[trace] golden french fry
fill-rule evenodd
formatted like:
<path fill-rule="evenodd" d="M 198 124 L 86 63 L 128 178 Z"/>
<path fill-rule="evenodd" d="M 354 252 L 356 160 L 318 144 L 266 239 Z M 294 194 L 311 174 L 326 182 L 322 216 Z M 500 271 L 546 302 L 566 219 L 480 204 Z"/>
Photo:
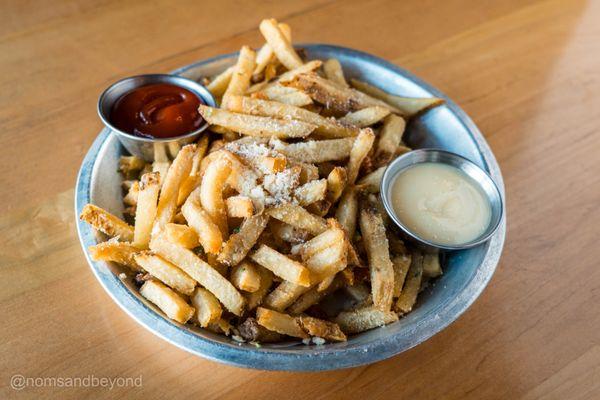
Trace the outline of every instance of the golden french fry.
<path fill-rule="evenodd" d="M 378 106 L 372 106 L 350 113 L 349 113 L 339 120 L 341 123 L 361 127 L 367 127 L 376 123 L 380 121 L 390 114 L 390 109 Z"/>
<path fill-rule="evenodd" d="M 289 144 L 276 139 L 270 141 L 273 149 L 297 161 L 308 163 L 319 163 L 327 161 L 331 161 L 342 160 L 349 157 L 354 141 L 353 137 L 325 140 L 299 142 Z"/>
<path fill-rule="evenodd" d="M 220 304 L 216 297 L 209 291 L 203 288 L 196 288 L 191 297 L 190 298 L 191 302 L 195 309 L 197 322 L 202 327 L 208 327 L 210 324 L 215 323 L 221 318 L 222 313 L 222 309 Z"/>
<path fill-rule="evenodd" d="M 223 96 L 223 105 L 227 104 L 227 97 L 235 95 L 243 95 L 249 87 L 252 74 L 255 67 L 256 52 L 247 46 L 243 46 L 240 51 L 238 59 L 236 64 L 229 84 Z"/>
<path fill-rule="evenodd" d="M 354 142 L 350 155 L 347 167 L 347 184 L 353 185 L 357 179 L 360 167 L 363 161 L 371 149 L 375 140 L 375 136 L 373 132 L 369 127 L 361 131 Z"/>
<path fill-rule="evenodd" d="M 128 192 L 123 198 L 123 203 L 126 205 L 132 206 L 136 206 L 137 204 L 138 197 L 139 193 L 139 181 L 133 181 L 128 190 Z"/>
<path fill-rule="evenodd" d="M 135 156 L 121 156 L 119 160 L 119 171 L 126 175 L 126 176 L 137 171 L 142 170 L 145 166 L 145 161 Z"/>
<path fill-rule="evenodd" d="M 194 291 L 196 285 L 196 281 L 183 271 L 171 263 L 165 260 L 161 257 L 148 252 L 143 252 L 135 256 L 136 262 L 146 271 L 163 283 L 179 292 L 190 296 Z"/>
<path fill-rule="evenodd" d="M 306 287 L 310 286 L 310 272 L 305 266 L 298 262 L 293 260 L 288 257 L 265 245 L 261 245 L 250 257 L 253 261 L 268 269 L 276 275 L 287 281 Z"/>
<path fill-rule="evenodd" d="M 325 74 L 326 78 L 339 85 L 346 87 L 349 87 L 344 77 L 342 66 L 338 60 L 334 58 L 332 58 L 325 61 L 323 65 L 323 70 Z"/>
<path fill-rule="evenodd" d="M 394 111 L 401 115 L 409 117 L 444 103 L 444 99 L 432 97 L 433 98 L 414 98 L 397 96 L 389 94 L 378 88 L 360 80 L 351 79 L 351 85 L 355 88 L 368 95 L 381 100 L 393 107 Z"/>
<path fill-rule="evenodd" d="M 331 284 L 327 289 L 323 291 L 319 291 L 317 286 L 312 288 L 301 296 L 291 305 L 286 309 L 290 314 L 295 315 L 299 314 L 303 312 L 313 305 L 318 303 L 326 296 L 342 287 L 345 283 L 343 278 L 338 274 Z"/>
<path fill-rule="evenodd" d="M 406 277 L 408 271 L 411 263 L 411 254 L 402 254 L 402 255 L 393 256 L 392 260 L 394 272 L 394 282 L 393 297 L 399 297 L 401 293 Z"/>
<path fill-rule="evenodd" d="M 217 297 L 219 300 L 228 310 L 236 315 L 242 315 L 245 303 L 245 299 L 229 281 L 210 265 L 198 257 L 192 251 L 171 243 L 159 234 L 153 237 L 150 243 L 150 249 L 177 266 Z"/>
<path fill-rule="evenodd" d="M 442 271 L 441 267 L 438 253 L 425 253 L 423 257 L 423 275 L 429 278 L 435 278 L 442 275 Z"/>
<path fill-rule="evenodd" d="M 312 336 L 334 341 L 346 341 L 347 339 L 345 335 L 337 324 L 329 321 L 307 316 L 300 316 L 295 318 L 302 329 Z"/>
<path fill-rule="evenodd" d="M 392 263 L 390 259 L 389 248 L 384 225 L 380 214 L 370 209 L 363 209 L 360 215 L 360 225 L 361 231 L 368 257 L 372 290 L 373 300 L 374 305 L 383 311 L 387 311 L 391 308 L 394 284 L 394 273 Z"/>
<path fill-rule="evenodd" d="M 214 223 L 216 223 L 220 230 L 223 238 L 227 238 L 229 234 L 227 219 L 227 211 L 223 196 L 223 192 L 226 181 L 231 171 L 231 165 L 226 158 L 218 158 L 209 164 L 204 174 L 200 187 L 200 200 L 202 207 L 210 216 Z"/>
<path fill-rule="evenodd" d="M 233 75 L 235 69 L 235 65 L 230 67 L 229 67 L 219 74 L 212 79 L 211 81 L 206 87 L 211 93 L 215 98 L 222 97 L 228 87 Z"/>
<path fill-rule="evenodd" d="M 272 19 L 266 19 L 260 22 L 259 28 L 269 46 L 270 45 L 279 61 L 289 70 L 300 67 L 303 63 L 289 41 L 279 27 L 276 20 Z"/>
<path fill-rule="evenodd" d="M 318 201 L 324 200 L 327 193 L 328 184 L 326 179 L 322 179 L 318 180 L 315 180 L 308 182 L 301 186 L 295 189 L 294 193 L 294 197 L 297 201 L 299 205 L 304 206 L 311 204 Z"/>
<path fill-rule="evenodd" d="M 347 334 L 351 334 L 363 332 L 372 329 L 394 322 L 398 320 L 398 316 L 396 313 L 389 311 L 383 311 L 373 306 L 366 307 L 351 311 L 346 311 L 341 313 L 335 318 L 335 322 L 340 326 L 341 330 Z"/>
<path fill-rule="evenodd" d="M 379 135 L 379 138 L 375 153 L 376 158 L 387 157 L 386 159 L 391 159 L 395 154 L 400 145 L 406 124 L 403 118 L 397 115 L 391 114 L 385 118 L 383 126 Z"/>
<path fill-rule="evenodd" d="M 379 193 L 380 189 L 381 182 L 387 166 L 383 166 L 374 171 L 360 179 L 358 183 L 359 189 L 365 190 L 370 193 Z"/>
<path fill-rule="evenodd" d="M 272 61 L 275 57 L 272 47 L 266 42 L 257 53 L 256 56 L 256 64 L 255 68 L 253 72 L 253 78 L 258 79 L 261 74 L 265 69 Z M 280 30 L 289 42 L 291 43 L 291 29 L 289 25 L 284 23 L 279 23 L 278 26 Z"/>
<path fill-rule="evenodd" d="M 334 225 L 312 239 L 300 245 L 297 252 L 303 260 L 306 260 L 322 250 L 332 247 L 345 240 L 344 233 L 338 225 Z"/>
<path fill-rule="evenodd" d="M 403 288 L 398 299 L 395 304 L 394 310 L 400 314 L 405 314 L 411 311 L 416 301 L 421 285 L 423 274 L 423 254 L 419 252 L 414 252 L 412 255 L 412 259 Z"/>
<path fill-rule="evenodd" d="M 191 170 L 189 175 L 182 183 L 178 195 L 177 205 L 181 206 L 190 194 L 200 183 L 201 178 L 200 173 L 200 166 L 203 159 L 207 152 L 209 141 L 208 135 L 203 135 L 198 142 L 196 151 L 193 157 Z"/>
<path fill-rule="evenodd" d="M 159 195 L 160 185 L 160 174 L 157 172 L 152 172 L 143 175 L 140 182 L 140 190 L 138 196 L 138 204 L 136 208 L 134 234 L 133 244 L 140 248 L 147 248 L 150 238 L 152 227 L 155 221 L 157 210 L 157 203 Z"/>
<path fill-rule="evenodd" d="M 316 253 L 304 261 L 304 265 L 310 270 L 313 284 L 321 281 L 345 269 L 347 265 L 347 242 L 343 240 Z"/>
<path fill-rule="evenodd" d="M 149 301 L 153 303 L 170 318 L 182 324 L 186 323 L 194 314 L 194 308 L 187 304 L 184 299 L 175 292 L 156 280 L 152 279 L 147 281 L 146 281 L 140 289 L 140 294 Z"/>
<path fill-rule="evenodd" d="M 262 89 L 251 94 L 251 97 L 260 99 L 276 101 L 282 103 L 294 106 L 301 107 L 309 105 L 313 103 L 312 99 L 305 93 L 297 89 L 283 86 L 277 83 L 265 86 Z"/>
<path fill-rule="evenodd" d="M 327 181 L 327 192 L 327 199 L 333 204 L 339 199 L 343 192 L 348 180 L 347 170 L 342 167 L 336 167 L 328 174 Z"/>
<path fill-rule="evenodd" d="M 266 210 L 268 215 L 279 220 L 302 230 L 305 230 L 316 235 L 323 232 L 327 229 L 327 225 L 324 219 L 310 213 L 300 206 L 289 203 L 272 207 Z"/>
<path fill-rule="evenodd" d="M 140 271 L 141 269 L 135 260 L 135 255 L 139 253 L 139 248 L 138 248 L 130 243 L 124 242 L 120 242 L 115 239 L 112 239 L 87 248 L 93 261 L 110 261 L 127 266 L 134 271 Z"/>
<path fill-rule="evenodd" d="M 267 294 L 270 289 L 273 282 L 273 276 L 272 272 L 267 269 L 257 265 L 254 265 L 259 274 L 260 278 L 260 285 L 258 289 L 254 292 L 246 294 L 247 306 L 247 310 L 250 311 L 254 310 L 258 305 L 262 304 L 264 298 Z"/>
<path fill-rule="evenodd" d="M 286 314 L 260 307 L 256 310 L 256 319 L 259 324 L 268 329 L 285 335 L 302 338 L 308 338 L 309 336 L 300 326 L 296 319 Z"/>
<path fill-rule="evenodd" d="M 252 201 L 253 200 L 246 196 L 239 195 L 229 197 L 225 200 L 227 212 L 227 216 L 233 218 L 247 218 L 252 216 L 254 212 L 254 206 Z"/>
<path fill-rule="evenodd" d="M 265 307 L 267 307 L 276 311 L 283 311 L 295 301 L 303 294 L 309 290 L 309 287 L 302 286 L 288 281 L 284 280 L 270 293 L 268 294 L 263 303 Z"/>
<path fill-rule="evenodd" d="M 311 163 L 307 163 L 299 161 L 293 160 L 287 160 L 288 164 L 292 167 L 296 167 L 297 166 L 301 168 L 299 179 L 300 177 L 300 184 L 305 184 L 311 181 L 319 178 L 319 174 L 318 167 Z"/>
<path fill-rule="evenodd" d="M 358 207 L 358 201 L 355 187 L 350 187 L 345 190 L 338 203 L 335 215 L 336 219 L 343 228 L 348 238 L 353 238 L 356 230 Z"/>
<path fill-rule="evenodd" d="M 199 244 L 199 240 L 198 235 L 194 229 L 186 225 L 180 224 L 170 223 L 165 226 L 164 230 L 165 236 L 170 242 L 174 243 L 186 248 L 191 249 L 196 248 Z"/>
<path fill-rule="evenodd" d="M 231 235 L 228 240 L 224 245 L 222 250 L 219 254 L 217 260 L 224 265 L 232 266 L 236 265 L 243 260 L 254 245 L 265 228 L 269 218 L 263 214 L 257 214 L 245 219 L 239 229 L 239 232 Z"/>
<path fill-rule="evenodd" d="M 316 127 L 315 125 L 295 120 L 283 120 L 265 117 L 235 113 L 226 110 L 200 105 L 199 112 L 209 124 L 221 126 L 239 133 L 246 135 L 260 137 L 299 138 L 308 136 Z"/>
<path fill-rule="evenodd" d="M 96 229 L 111 237 L 116 237 L 122 241 L 132 241 L 134 237 L 134 228 L 119 218 L 103 209 L 91 204 L 86 204 L 83 208 L 80 217 L 81 220 L 86 222 Z"/>
<path fill-rule="evenodd" d="M 297 244 L 305 242 L 309 236 L 309 232 L 299 229 L 293 226 L 280 221 L 276 219 L 271 219 L 269 222 L 269 227 L 271 232 L 276 239 L 293 244 Z"/>
<path fill-rule="evenodd" d="M 200 206 L 200 203 L 197 197 L 194 191 L 187 199 L 182 208 L 182 212 L 189 226 L 197 233 L 199 241 L 206 253 L 217 254 L 220 250 L 223 242 L 223 238 L 219 228 L 208 213 Z"/>
<path fill-rule="evenodd" d="M 259 290 L 261 278 L 257 268 L 254 264 L 248 261 L 243 261 L 234 267 L 231 273 L 230 278 L 235 287 L 246 292 L 255 292 Z"/>

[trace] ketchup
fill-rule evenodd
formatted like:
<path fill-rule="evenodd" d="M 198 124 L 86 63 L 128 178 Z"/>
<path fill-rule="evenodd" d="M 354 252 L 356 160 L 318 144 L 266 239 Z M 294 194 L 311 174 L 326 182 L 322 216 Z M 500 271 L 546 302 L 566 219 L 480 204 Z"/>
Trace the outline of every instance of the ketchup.
<path fill-rule="evenodd" d="M 172 84 L 153 84 L 137 88 L 121 96 L 115 103 L 111 111 L 110 119 L 114 126 L 120 130 L 137 136 L 149 138 L 171 138 L 187 134 L 199 128 L 203 120 L 197 109 L 201 103 L 198 96 L 186 89 Z"/>

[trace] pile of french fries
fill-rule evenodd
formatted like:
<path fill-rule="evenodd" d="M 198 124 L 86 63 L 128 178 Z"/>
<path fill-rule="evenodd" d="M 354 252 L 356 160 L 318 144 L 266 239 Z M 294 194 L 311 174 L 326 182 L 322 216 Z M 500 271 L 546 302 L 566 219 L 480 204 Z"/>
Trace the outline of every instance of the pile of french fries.
<path fill-rule="evenodd" d="M 358 80 L 347 81 L 338 59 L 305 61 L 292 46 L 290 26 L 270 19 L 261 21 L 260 30 L 267 42 L 257 52 L 244 45 L 235 65 L 204 82 L 220 104 L 219 109 L 201 105 L 199 111 L 212 127 L 198 142 L 148 164 L 134 156 L 121 157 L 120 167 L 124 177 L 124 203 L 133 225 L 93 205 L 85 205 L 80 218 L 112 239 L 89 248 L 92 259 L 117 262 L 130 268 L 142 296 L 180 324 L 189 323 L 248 342 L 272 342 L 296 338 L 315 343 L 347 340 L 347 336 L 388 324 L 411 311 L 422 288 L 442 273 L 438 256 L 410 249 L 400 240 L 379 199 L 379 185 L 386 166 L 392 159 L 410 150 L 401 140 L 408 118 L 443 101 L 435 98 L 418 99 L 395 96 Z M 352 301 L 342 307 L 323 307 L 338 292 Z"/>

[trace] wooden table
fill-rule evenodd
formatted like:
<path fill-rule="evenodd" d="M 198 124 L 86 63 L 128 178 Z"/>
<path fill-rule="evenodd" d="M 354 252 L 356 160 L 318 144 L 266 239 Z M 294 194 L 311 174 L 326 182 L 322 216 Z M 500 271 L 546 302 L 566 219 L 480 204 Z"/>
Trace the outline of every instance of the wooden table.
<path fill-rule="evenodd" d="M 591 399 L 600 397 L 600 244 L 600 2 L 519 0 L 473 1 L 306 0 L 302 2 L 172 1 L 67 0 L 50 2 L 3 2 L 0 6 L 0 305 L 2 315 L 0 353 L 0 398 L 161 397 L 172 394 L 200 398 L 304 398 Z M 111 301 L 90 272 L 77 239 L 73 211 L 73 189 L 80 161 L 102 126 L 95 113 L 97 96 L 111 81 L 133 74 L 166 71 L 204 58 L 236 50 L 243 44 L 260 45 L 257 23 L 268 15 L 290 23 L 296 41 L 332 43 L 367 51 L 409 69 L 456 100 L 480 127 L 499 161 L 505 179 L 508 208 L 508 237 L 498 270 L 481 298 L 454 324 L 425 343 L 397 357 L 366 367 L 323 373 L 292 373 L 245 370 L 209 362 L 178 349 L 140 327 Z M 17 373 L 27 377 L 142 377 L 142 388 L 10 388 L 10 378 Z"/>

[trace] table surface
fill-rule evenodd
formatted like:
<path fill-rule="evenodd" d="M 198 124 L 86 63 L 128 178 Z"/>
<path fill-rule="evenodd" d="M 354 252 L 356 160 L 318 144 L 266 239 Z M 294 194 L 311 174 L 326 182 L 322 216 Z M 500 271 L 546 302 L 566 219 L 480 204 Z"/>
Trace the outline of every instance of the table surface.
<path fill-rule="evenodd" d="M 436 0 L 309 0 L 300 2 L 172 1 L 63 0 L 59 1 L 4 1 L 0 7 L 0 305 L 3 321 L 0 327 L 0 397 L 65 398 L 124 396 L 158 398 L 171 394 L 210 398 L 321 398 L 588 399 L 600 398 L 600 267 L 600 208 L 600 5 L 599 1 Z M 101 127 L 95 109 L 98 93 L 117 78 L 140 73 L 164 72 L 200 59 L 238 50 L 243 43 L 258 46 L 263 42 L 256 27 L 262 18 L 271 16 L 291 24 L 295 41 L 331 43 L 366 51 L 407 68 L 457 101 L 481 129 L 500 163 L 506 185 L 508 225 L 506 245 L 497 272 L 478 301 L 456 323 L 418 347 L 385 361 L 365 367 L 322 373 L 263 372 L 221 365 L 193 356 L 163 341 L 137 324 L 115 305 L 92 276 L 77 239 L 73 209 L 74 184 L 79 165 Z M 18 392 L 10 388 L 11 375 L 30 377 L 142 377 L 142 387 L 88 388 L 26 388 Z"/>

